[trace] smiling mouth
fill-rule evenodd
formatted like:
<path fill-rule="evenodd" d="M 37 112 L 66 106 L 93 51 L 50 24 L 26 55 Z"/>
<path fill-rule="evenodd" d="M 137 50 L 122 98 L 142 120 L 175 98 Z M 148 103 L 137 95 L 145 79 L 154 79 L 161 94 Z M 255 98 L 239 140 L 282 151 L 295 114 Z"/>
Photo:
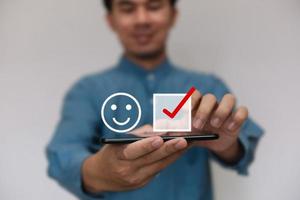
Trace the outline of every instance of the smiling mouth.
<path fill-rule="evenodd" d="M 126 124 L 130 121 L 130 120 L 129 116 L 126 120 L 127 121 L 121 122 L 117 121 L 115 117 L 112 118 L 114 122 L 115 123 L 120 126 L 122 126 Z"/>

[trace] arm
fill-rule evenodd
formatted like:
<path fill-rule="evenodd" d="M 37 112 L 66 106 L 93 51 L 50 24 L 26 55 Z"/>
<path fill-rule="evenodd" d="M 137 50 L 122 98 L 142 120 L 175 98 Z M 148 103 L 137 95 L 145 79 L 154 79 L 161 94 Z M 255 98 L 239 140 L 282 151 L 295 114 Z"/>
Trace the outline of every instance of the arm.
<path fill-rule="evenodd" d="M 87 80 L 83 79 L 73 86 L 71 90 L 67 94 L 65 98 L 60 120 L 52 139 L 48 145 L 46 150 L 48 161 L 48 172 L 49 176 L 56 180 L 65 188 L 80 198 L 89 199 L 90 197 L 83 191 L 82 184 L 81 170 L 83 161 L 93 154 L 90 150 L 93 136 L 96 134 L 97 114 L 91 103 L 89 95 L 89 89 L 91 88 Z"/>

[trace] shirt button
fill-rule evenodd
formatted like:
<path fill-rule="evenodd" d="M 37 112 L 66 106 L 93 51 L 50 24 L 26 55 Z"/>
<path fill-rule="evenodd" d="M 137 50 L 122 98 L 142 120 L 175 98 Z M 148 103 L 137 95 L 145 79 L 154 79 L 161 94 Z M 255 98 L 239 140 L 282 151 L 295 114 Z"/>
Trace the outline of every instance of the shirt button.
<path fill-rule="evenodd" d="M 155 79 L 155 75 L 154 74 L 151 74 L 147 75 L 147 80 L 150 81 L 154 81 Z"/>

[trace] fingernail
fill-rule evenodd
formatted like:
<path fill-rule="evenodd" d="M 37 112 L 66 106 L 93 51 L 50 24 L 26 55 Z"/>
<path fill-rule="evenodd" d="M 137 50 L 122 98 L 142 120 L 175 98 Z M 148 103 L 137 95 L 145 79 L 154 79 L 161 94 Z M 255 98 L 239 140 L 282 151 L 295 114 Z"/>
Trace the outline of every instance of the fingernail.
<path fill-rule="evenodd" d="M 193 125 L 195 128 L 201 129 L 202 128 L 204 124 L 202 120 L 198 118 L 194 120 Z"/>
<path fill-rule="evenodd" d="M 219 118 L 215 118 L 211 120 L 211 125 L 216 128 L 218 128 L 220 125 L 220 119 Z"/>
<path fill-rule="evenodd" d="M 228 126 L 228 130 L 233 131 L 235 127 L 235 123 L 233 122 L 231 122 Z"/>
<path fill-rule="evenodd" d="M 164 142 L 160 139 L 156 139 L 152 142 L 152 146 L 155 148 L 159 148 L 162 144 Z"/>
<path fill-rule="evenodd" d="M 178 140 L 175 144 L 175 148 L 179 150 L 179 149 L 183 149 L 185 147 L 183 143 L 179 138 Z"/>

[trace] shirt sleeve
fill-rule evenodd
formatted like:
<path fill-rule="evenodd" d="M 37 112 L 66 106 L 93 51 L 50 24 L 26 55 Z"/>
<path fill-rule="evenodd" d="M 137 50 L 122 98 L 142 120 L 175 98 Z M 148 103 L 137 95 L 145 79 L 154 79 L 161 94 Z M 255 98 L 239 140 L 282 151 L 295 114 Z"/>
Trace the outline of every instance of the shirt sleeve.
<path fill-rule="evenodd" d="M 81 199 L 98 199 L 102 197 L 102 194 L 94 195 L 87 194 L 83 189 L 81 175 L 81 167 L 84 160 L 92 154 L 92 153 L 89 149 L 92 140 L 96 133 L 97 115 L 95 108 L 93 108 L 89 95 L 90 86 L 86 80 L 81 80 L 72 87 L 65 97 L 60 121 L 57 127 L 52 139 L 48 145 L 46 151 L 49 166 L 48 167 L 48 172 L 49 176 L 56 180 L 61 185 L 69 191 Z"/>
<path fill-rule="evenodd" d="M 243 148 L 244 152 L 243 156 L 242 157 L 238 162 L 233 165 L 231 165 L 223 161 L 215 155 L 216 154 L 211 153 L 212 157 L 219 162 L 222 166 L 236 170 L 239 174 L 244 175 L 248 175 L 248 169 L 253 160 L 254 160 L 255 152 L 257 145 L 264 132 L 262 128 L 249 117 L 248 118 L 244 123 L 241 129 L 239 136 L 239 140 Z M 225 94 L 230 92 L 229 88 L 227 87 L 225 83 L 218 78 L 214 76 L 213 77 L 213 91 L 219 102 Z"/>

